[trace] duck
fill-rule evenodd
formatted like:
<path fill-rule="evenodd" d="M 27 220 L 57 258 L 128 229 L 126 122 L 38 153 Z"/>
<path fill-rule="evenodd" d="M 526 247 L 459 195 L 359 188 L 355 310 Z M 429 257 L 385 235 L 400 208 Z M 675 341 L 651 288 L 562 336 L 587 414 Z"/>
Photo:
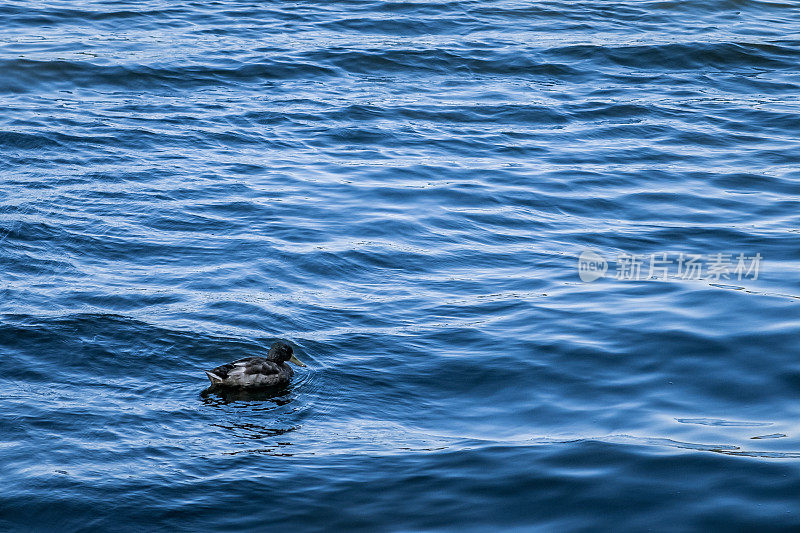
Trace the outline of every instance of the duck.
<path fill-rule="evenodd" d="M 294 373 L 293 369 L 286 363 L 290 362 L 301 367 L 307 366 L 294 355 L 292 347 L 287 343 L 279 341 L 272 344 L 266 357 L 248 357 L 224 364 L 205 372 L 211 382 L 212 386 L 243 388 L 249 389 L 279 387 L 288 385 Z"/>

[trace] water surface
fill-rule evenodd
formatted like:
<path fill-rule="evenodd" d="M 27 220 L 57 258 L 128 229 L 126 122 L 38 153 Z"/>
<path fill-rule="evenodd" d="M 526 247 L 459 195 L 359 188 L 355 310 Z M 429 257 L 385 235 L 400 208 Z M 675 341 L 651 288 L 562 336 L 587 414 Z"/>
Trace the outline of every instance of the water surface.
<path fill-rule="evenodd" d="M 307 530 L 582 530 L 791 529 L 800 527 L 800 407 L 799 310 L 800 91 L 798 14 L 794 3 L 722 1 L 266 2 L 223 0 L 216 2 L 5 2 L 0 8 L 0 291 L 0 528 L 7 530 L 256 530 L 279 526 Z M 289 340 L 308 366 L 280 396 L 205 393 L 204 368 L 261 352 L 275 339 Z M 620 254 L 762 255 L 759 275 L 660 279 L 615 279 Z M 607 276 L 587 284 L 578 277 L 577 258 L 587 248 L 609 261 Z"/>

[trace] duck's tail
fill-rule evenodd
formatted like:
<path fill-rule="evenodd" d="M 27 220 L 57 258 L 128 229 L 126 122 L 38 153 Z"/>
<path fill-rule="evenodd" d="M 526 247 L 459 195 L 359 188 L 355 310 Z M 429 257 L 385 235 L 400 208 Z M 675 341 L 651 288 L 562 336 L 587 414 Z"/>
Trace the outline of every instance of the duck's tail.
<path fill-rule="evenodd" d="M 205 370 L 205 372 L 213 385 L 221 384 L 223 382 L 222 378 L 210 371 Z"/>

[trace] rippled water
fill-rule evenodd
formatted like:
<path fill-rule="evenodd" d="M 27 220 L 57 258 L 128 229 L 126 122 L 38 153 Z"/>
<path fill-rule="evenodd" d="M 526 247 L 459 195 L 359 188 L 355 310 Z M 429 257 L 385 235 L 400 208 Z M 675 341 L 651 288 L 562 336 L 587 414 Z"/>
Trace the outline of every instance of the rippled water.
<path fill-rule="evenodd" d="M 607 529 L 789 529 L 800 526 L 800 360 L 798 356 L 800 157 L 800 21 L 795 3 L 726 1 L 255 2 L 223 0 L 216 2 L 5 2 L 0 8 L 0 232 L 3 298 L 0 302 L 0 528 L 7 530 L 254 530 L 269 527 L 366 530 Z M 275 339 L 287 339 L 309 365 L 280 396 L 205 392 L 204 368 L 260 352 Z M 681 254 L 763 256 L 758 275 L 662 279 L 643 268 L 641 279 L 618 279 L 624 254 L 663 254 L 673 261 Z M 588 248 L 609 262 L 608 275 L 590 283 L 579 279 L 576 257 Z"/>

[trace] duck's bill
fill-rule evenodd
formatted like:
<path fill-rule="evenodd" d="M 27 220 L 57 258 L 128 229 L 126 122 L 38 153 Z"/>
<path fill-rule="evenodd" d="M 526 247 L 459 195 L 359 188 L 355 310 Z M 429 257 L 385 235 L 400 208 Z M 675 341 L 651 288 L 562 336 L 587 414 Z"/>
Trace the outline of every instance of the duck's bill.
<path fill-rule="evenodd" d="M 299 360 L 296 356 L 292 355 L 288 362 L 290 362 L 300 367 L 306 367 L 306 365 Z"/>

